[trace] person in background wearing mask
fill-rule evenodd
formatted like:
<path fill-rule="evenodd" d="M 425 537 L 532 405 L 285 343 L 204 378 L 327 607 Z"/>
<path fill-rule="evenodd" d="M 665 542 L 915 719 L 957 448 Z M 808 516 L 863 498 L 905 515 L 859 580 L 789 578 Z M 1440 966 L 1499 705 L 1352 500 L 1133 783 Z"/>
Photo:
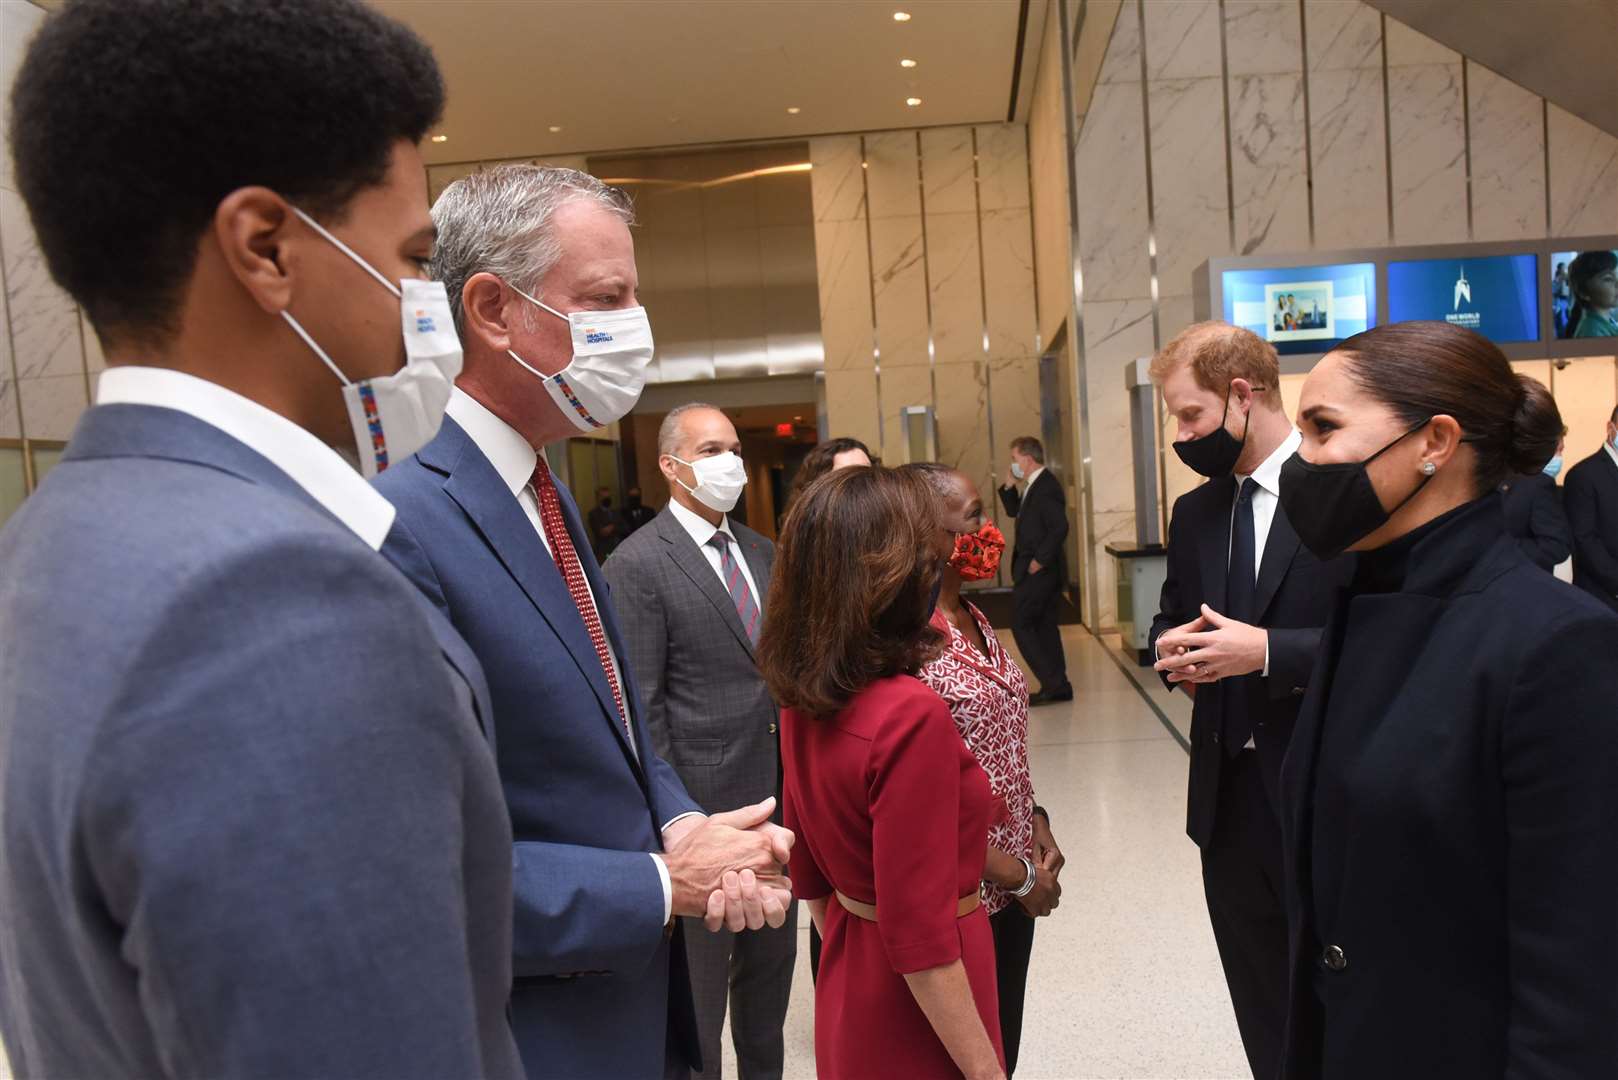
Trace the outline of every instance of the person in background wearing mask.
<path fill-rule="evenodd" d="M 644 309 L 638 306 L 630 204 L 621 192 L 574 170 L 512 164 L 460 179 L 444 191 L 432 211 L 439 236 L 432 274 L 446 285 L 467 353 L 440 435 L 416 456 L 378 477 L 377 486 L 400 510 L 383 552 L 460 628 L 488 672 L 498 730 L 497 752 L 515 836 L 515 943 L 511 1019 L 529 1077 L 651 1077 L 681 1075 L 699 1060 L 679 915 L 706 916 L 709 929 L 781 925 L 791 897 L 782 869 L 792 837 L 769 820 L 775 800 L 708 818 L 649 741 L 633 672 L 578 510 L 547 464 L 545 446 L 620 420 L 637 401 L 654 345 Z"/>
<path fill-rule="evenodd" d="M 1283 413 L 1275 348 L 1251 332 L 1219 321 L 1195 324 L 1173 339 L 1152 361 L 1150 372 L 1179 428 L 1173 448 L 1184 463 L 1211 481 L 1177 499 L 1169 525 L 1167 573 L 1149 638 L 1164 682 L 1194 697 L 1186 832 L 1200 848 L 1206 901 L 1243 1044 L 1255 1077 L 1273 1077 L 1279 1064 L 1286 1007 L 1287 944 L 1279 815 L 1279 774 L 1335 589 L 1348 582 L 1352 559 L 1319 560 L 1300 544 L 1296 524 L 1278 504 L 1280 468 L 1302 439 Z"/>
<path fill-rule="evenodd" d="M 710 812 L 779 795 L 778 712 L 754 659 L 774 557 L 771 541 L 728 517 L 742 495 L 747 478 L 739 437 L 730 419 L 715 406 L 693 403 L 674 408 L 663 420 L 658 438 L 659 462 L 673 498 L 651 525 L 622 545 L 605 566 L 633 674 L 643 693 L 645 715 L 654 750 L 674 767 L 697 802 Z M 784 925 L 751 933 L 706 933 L 690 919 L 686 937 L 704 1066 L 698 1077 L 721 1076 L 721 1038 L 728 1004 L 739 1071 L 744 1078 L 781 1078 L 784 1065 L 784 1025 L 796 953 L 797 921 L 794 907 Z"/>
<path fill-rule="evenodd" d="M 484 726 L 492 721 L 478 664 L 455 633 L 376 553 L 395 513 L 343 457 L 375 470 L 410 453 L 435 432 L 461 359 L 441 287 L 419 280 L 434 243 L 418 142 L 442 113 L 444 87 L 430 50 L 405 27 L 352 0 L 300 3 L 79 0 L 52 14 L 29 47 L 14 87 L 16 179 L 52 275 L 86 311 L 110 362 L 61 462 L 0 534 L 0 1022 L 16 1076 L 523 1076 L 504 1013 L 510 980 L 511 832 Z"/>
<path fill-rule="evenodd" d="M 596 504 L 590 511 L 588 517 L 593 549 L 599 561 L 605 560 L 616 548 L 623 539 L 622 515 L 613 510 L 611 490 L 603 485 L 596 491 Z"/>
<path fill-rule="evenodd" d="M 629 489 L 626 494 L 625 507 L 621 516 L 623 521 L 623 534 L 626 538 L 655 519 L 657 513 L 644 504 L 641 489 L 637 486 Z"/>
<path fill-rule="evenodd" d="M 1550 572 L 1569 557 L 1572 551 L 1572 531 L 1563 507 L 1562 492 L 1555 480 L 1561 469 L 1567 429 L 1563 424 L 1554 456 L 1535 473 L 1511 476 L 1501 485 L 1502 503 L 1507 530 L 1517 539 L 1531 562 Z M 1524 383 L 1525 391 L 1535 398 L 1535 407 L 1561 417 L 1548 389 L 1540 382 L 1530 379 Z"/>
<path fill-rule="evenodd" d="M 1618 408 L 1614 408 L 1606 426 L 1604 443 L 1598 451 L 1570 469 L 1564 483 L 1566 513 L 1573 535 L 1573 583 L 1618 612 Z"/>
<path fill-rule="evenodd" d="M 1008 1077 L 1016 1071 L 1035 918 L 1049 915 L 1060 902 L 1059 876 L 1065 861 L 1051 833 L 1048 813 L 1035 802 L 1028 757 L 1028 696 L 1021 670 L 1000 643 L 984 614 L 961 594 L 962 581 L 986 581 L 994 577 L 1006 543 L 996 525 L 984 520 L 982 500 L 971 478 L 941 463 L 918 463 L 899 467 L 922 475 L 938 499 L 940 524 L 951 550 L 931 626 L 949 638 L 945 651 L 922 668 L 918 677 L 944 699 L 962 739 L 990 778 L 992 795 L 1004 802 L 1006 815 L 991 824 L 981 892 L 994 937 L 999 1014 Z"/>
<path fill-rule="evenodd" d="M 1064 491 L 1060 480 L 1045 469 L 1043 445 L 1033 436 L 1022 436 L 1011 442 L 1011 464 L 998 494 L 1008 515 L 1016 521 L 1012 568 L 1014 609 L 1012 621 L 1014 638 L 1031 671 L 1040 682 L 1041 690 L 1030 697 L 1031 706 L 1073 700 L 1073 691 L 1067 676 L 1065 653 L 1060 634 L 1059 618 L 1066 577 L 1065 544 L 1069 529 Z M 1018 490 L 1018 482 L 1026 482 L 1026 490 Z"/>
<path fill-rule="evenodd" d="M 1318 362 L 1301 391 L 1302 445 L 1281 470 L 1281 505 L 1317 558 L 1360 551 L 1355 578 L 1336 603 L 1282 775 L 1287 894 L 1291 931 L 1289 1010 L 1282 1080 L 1382 1077 L 1607 1077 L 1618 1075 L 1618 864 L 1610 857 L 1618 829 L 1618 662 L 1618 615 L 1535 567 L 1505 529 L 1497 488 L 1506 475 L 1530 471 L 1552 455 L 1562 422 L 1493 343 L 1472 331 L 1439 322 L 1406 322 L 1352 336 Z"/>

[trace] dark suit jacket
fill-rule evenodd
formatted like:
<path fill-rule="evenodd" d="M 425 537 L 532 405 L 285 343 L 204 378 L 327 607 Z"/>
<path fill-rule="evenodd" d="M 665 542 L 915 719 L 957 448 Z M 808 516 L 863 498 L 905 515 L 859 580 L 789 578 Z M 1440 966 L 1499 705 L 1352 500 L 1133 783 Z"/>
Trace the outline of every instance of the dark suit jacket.
<path fill-rule="evenodd" d="M 651 737 L 658 754 L 675 766 L 693 797 L 710 813 L 726 811 L 779 793 L 778 711 L 756 666 L 753 649 L 727 589 L 683 525 L 667 507 L 650 524 L 626 540 L 604 567 L 640 690 Z M 775 551 L 769 540 L 732 519 L 729 525 L 756 584 L 761 628 Z"/>
<path fill-rule="evenodd" d="M 1036 560 L 1040 562 L 1042 570 L 1055 570 L 1058 580 L 1065 580 L 1065 543 L 1069 529 L 1064 492 L 1060 481 L 1047 466 L 1024 493 L 1015 486 L 999 488 L 999 494 L 1006 512 L 1016 521 L 1013 550 L 1012 576 L 1014 584 L 1027 577 L 1029 562 Z"/>
<path fill-rule="evenodd" d="M 1353 595 L 1337 605 L 1283 773 L 1287 893 L 1292 940 L 1291 1002 L 1284 1078 L 1551 1077 L 1572 1080 L 1618 1076 L 1618 834 L 1618 616 L 1532 565 L 1504 530 L 1497 498 L 1479 499 L 1439 523 L 1413 547 L 1402 590 Z M 1340 947 L 1347 965 L 1334 972 L 1320 962 L 1325 946 Z M 1326 998 L 1324 1015 L 1314 1003 L 1317 984 Z"/>
<path fill-rule="evenodd" d="M 1512 477 L 1502 490 L 1502 503 L 1507 531 L 1515 537 L 1530 560 L 1544 569 L 1551 570 L 1569 557 L 1572 551 L 1572 533 L 1562 502 L 1562 493 L 1554 479 L 1542 473 Z"/>
<path fill-rule="evenodd" d="M 623 672 L 625 704 L 633 710 L 634 749 L 618 715 L 606 675 L 562 577 L 521 506 L 482 451 L 454 420 L 446 417 L 440 435 L 417 455 L 386 470 L 376 482 L 400 513 L 383 551 L 460 630 L 487 671 L 500 741 L 498 758 L 514 835 L 515 946 L 512 1022 L 530 1077 L 662 1076 L 667 1022 L 692 1060 L 698 1058 L 684 946 L 672 949 L 664 936 L 662 886 L 649 852 L 660 851 L 660 828 L 682 812 L 699 810 L 672 769 L 655 754 L 640 713 L 638 689 L 613 612 L 610 589 L 598 569 L 573 499 L 561 488 L 563 514 Z"/>
<path fill-rule="evenodd" d="M 1351 555 L 1323 563 L 1301 544 L 1282 507 L 1277 507 L 1265 545 L 1256 591 L 1257 624 L 1269 630 L 1270 665 L 1268 678 L 1254 673 L 1239 680 L 1250 699 L 1255 745 L 1272 803 L 1279 808 L 1279 773 L 1299 706 L 1310 679 L 1334 591 L 1349 580 L 1354 569 Z M 1202 603 L 1224 613 L 1231 518 L 1237 490 L 1233 476 L 1207 482 L 1176 500 L 1170 520 L 1166 578 L 1160 596 L 1160 608 L 1149 633 L 1148 650 L 1155 653 L 1158 636 L 1199 616 Z M 1193 709 L 1186 832 L 1201 847 L 1213 836 L 1220 776 L 1227 754 L 1219 742 L 1224 709 L 1218 683 L 1199 686 Z"/>
<path fill-rule="evenodd" d="M 1567 516 L 1573 532 L 1573 583 L 1600 599 L 1611 608 L 1618 611 L 1618 467 L 1604 448 L 1571 468 L 1564 482 L 1564 499 Z"/>
<path fill-rule="evenodd" d="M 522 1077 L 505 1014 L 510 980 L 511 834 L 493 757 L 479 722 L 489 715 L 483 676 L 465 643 L 398 573 L 273 463 L 220 429 L 173 409 L 119 403 L 86 411 L 61 462 L 0 533 L 0 991 L 0 1031 L 17 1077 Z"/>

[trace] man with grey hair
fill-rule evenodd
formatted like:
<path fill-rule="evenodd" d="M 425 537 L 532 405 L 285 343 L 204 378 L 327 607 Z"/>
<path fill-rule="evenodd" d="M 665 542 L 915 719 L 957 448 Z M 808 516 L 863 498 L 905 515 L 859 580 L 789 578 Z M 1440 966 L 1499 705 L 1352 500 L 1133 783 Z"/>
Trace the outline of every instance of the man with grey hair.
<path fill-rule="evenodd" d="M 626 539 L 604 567 L 625 636 L 631 669 L 644 694 L 647 720 L 656 751 L 675 766 L 690 793 L 709 811 L 780 794 L 778 710 L 756 665 L 754 652 L 762 624 L 774 553 L 771 541 L 730 517 L 747 481 L 739 437 L 731 419 L 713 405 L 692 402 L 668 413 L 658 436 L 659 465 L 673 498 L 652 523 Z M 790 916 L 785 926 L 744 934 L 706 934 L 689 919 L 686 936 L 704 1068 L 695 1077 L 720 1078 L 721 1042 L 728 1001 L 738 1068 L 744 1080 L 781 1077 L 784 1063 L 784 1026 L 796 953 L 797 921 Z"/>
<path fill-rule="evenodd" d="M 497 736 L 497 757 L 513 829 L 514 952 L 511 1021 L 529 1077 L 673 1077 L 700 1063 L 679 915 L 704 917 L 709 930 L 781 926 L 792 898 L 783 871 L 793 837 L 770 820 L 775 800 L 707 817 L 651 744 L 613 611 L 577 507 L 547 466 L 546 445 L 620 420 L 637 401 L 653 346 L 645 312 L 638 305 L 630 205 L 622 193 L 573 170 L 510 165 L 461 179 L 444 191 L 432 213 L 439 237 L 432 270 L 447 286 L 464 349 L 464 366 L 439 435 L 416 456 L 381 473 L 376 485 L 398 510 L 383 552 L 453 622 L 488 672 Z"/>

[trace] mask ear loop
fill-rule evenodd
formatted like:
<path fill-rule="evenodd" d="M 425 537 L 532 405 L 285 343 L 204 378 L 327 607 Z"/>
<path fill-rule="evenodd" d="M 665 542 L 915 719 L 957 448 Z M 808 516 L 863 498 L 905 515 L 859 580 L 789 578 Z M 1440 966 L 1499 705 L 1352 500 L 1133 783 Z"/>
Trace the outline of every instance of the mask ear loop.
<path fill-rule="evenodd" d="M 1435 417 L 1432 416 L 1414 426 L 1361 463 L 1361 469 L 1366 471 L 1366 479 L 1369 483 L 1368 467 L 1373 462 L 1402 441 L 1432 422 Z M 1436 469 L 1431 473 L 1423 473 L 1415 489 L 1387 513 L 1387 520 L 1391 520 L 1399 511 L 1419 494 L 1436 474 Z"/>
<path fill-rule="evenodd" d="M 344 374 L 329 356 L 312 338 L 295 318 L 291 316 L 289 311 L 283 310 L 280 314 L 283 319 L 304 342 L 324 363 L 345 387 L 352 384 L 351 380 Z"/>
<path fill-rule="evenodd" d="M 516 286 L 507 282 L 508 287 L 525 299 L 566 322 L 571 322 L 568 316 L 558 311 L 542 301 L 530 295 Z"/>
<path fill-rule="evenodd" d="M 296 206 L 291 206 L 293 213 L 317 233 L 344 253 L 397 298 L 403 299 L 401 290 L 378 271 L 366 260 L 355 252 L 345 243 Z"/>

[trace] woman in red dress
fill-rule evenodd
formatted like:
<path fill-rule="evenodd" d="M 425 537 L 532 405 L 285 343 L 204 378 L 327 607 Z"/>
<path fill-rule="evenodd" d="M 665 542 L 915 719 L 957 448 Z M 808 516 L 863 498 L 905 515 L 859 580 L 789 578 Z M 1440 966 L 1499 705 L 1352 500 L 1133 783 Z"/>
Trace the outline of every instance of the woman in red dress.
<path fill-rule="evenodd" d="M 816 1058 L 819 1077 L 1003 1078 L 993 939 L 978 893 L 994 802 L 987 777 L 959 736 L 945 703 L 913 675 L 943 644 L 930 622 L 945 558 L 934 498 L 924 479 L 872 467 L 844 470 L 818 481 L 795 502 L 784 523 L 759 650 L 760 668 L 783 709 L 781 743 L 786 823 L 797 835 L 789 866 L 796 894 L 807 901 L 824 942 L 816 995 Z"/>

